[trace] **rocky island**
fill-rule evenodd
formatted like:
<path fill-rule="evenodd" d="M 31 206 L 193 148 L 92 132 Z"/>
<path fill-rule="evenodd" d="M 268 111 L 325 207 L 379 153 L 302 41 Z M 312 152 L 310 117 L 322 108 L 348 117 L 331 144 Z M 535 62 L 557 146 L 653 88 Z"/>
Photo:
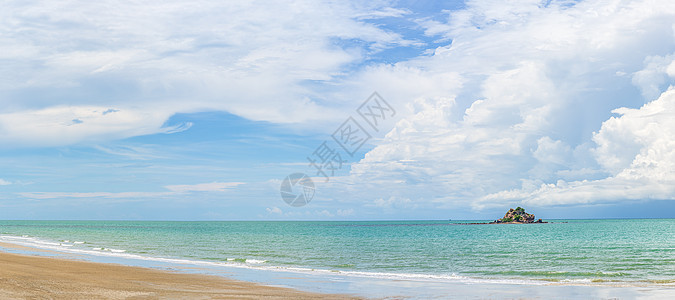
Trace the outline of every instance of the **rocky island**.
<path fill-rule="evenodd" d="M 534 214 L 530 214 L 526 213 L 524 208 L 518 207 L 515 209 L 511 208 L 503 217 L 487 224 L 517 224 L 540 223 L 548 223 L 541 220 L 543 219 L 537 219 L 535 222 L 535 218 Z"/>

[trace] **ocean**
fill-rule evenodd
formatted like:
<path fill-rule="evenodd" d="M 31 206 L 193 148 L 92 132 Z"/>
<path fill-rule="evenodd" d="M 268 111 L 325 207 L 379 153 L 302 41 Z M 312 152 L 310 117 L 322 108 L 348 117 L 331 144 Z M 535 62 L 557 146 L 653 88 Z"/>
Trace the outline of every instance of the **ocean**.
<path fill-rule="evenodd" d="M 261 269 L 289 270 L 307 274 L 340 274 L 344 276 L 395 279 L 421 279 L 441 282 L 452 281 L 550 283 L 570 283 L 629 286 L 675 285 L 675 219 L 605 219 L 601 220 L 551 220 L 546 224 L 500 225 L 462 225 L 476 221 L 410 221 L 276 222 L 268 221 L 179 222 L 139 221 L 0 221 L 0 242 L 5 242 L 95 257 L 112 257 L 141 260 Z"/>

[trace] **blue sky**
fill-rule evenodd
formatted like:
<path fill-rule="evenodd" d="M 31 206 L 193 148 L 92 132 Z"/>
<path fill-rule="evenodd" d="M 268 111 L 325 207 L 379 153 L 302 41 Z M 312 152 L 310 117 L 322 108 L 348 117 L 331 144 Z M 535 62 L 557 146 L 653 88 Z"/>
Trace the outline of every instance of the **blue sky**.
<path fill-rule="evenodd" d="M 411 219 L 495 219 L 510 207 L 521 206 L 545 218 L 675 217 L 675 196 L 675 5 L 667 1 L 475 1 L 308 1 L 260 1 L 225 3 L 220 1 L 58 2 L 7 3 L 0 14 L 0 185 L 0 219 L 278 220 Z M 372 135 L 352 156 L 342 152 L 343 165 L 326 180 L 307 160 L 324 141 L 332 150 L 344 151 L 331 137 L 350 116 Z M 307 206 L 291 207 L 281 199 L 279 189 L 284 177 L 297 171 L 310 175 L 316 186 L 316 194 Z M 356 110 L 376 91 L 396 113 L 388 116 L 373 131 Z"/>

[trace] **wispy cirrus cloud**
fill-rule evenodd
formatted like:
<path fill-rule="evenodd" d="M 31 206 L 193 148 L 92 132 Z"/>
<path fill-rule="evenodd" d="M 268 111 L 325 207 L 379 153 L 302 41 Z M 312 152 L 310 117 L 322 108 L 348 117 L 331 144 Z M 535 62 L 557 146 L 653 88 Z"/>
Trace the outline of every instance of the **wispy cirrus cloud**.
<path fill-rule="evenodd" d="M 93 199 L 98 198 L 109 198 L 113 199 L 130 198 L 128 199 L 137 198 L 162 197 L 170 195 L 175 193 L 169 192 L 22 192 L 17 194 L 25 198 L 36 199 L 56 199 L 79 198 L 89 198 Z"/>
<path fill-rule="evenodd" d="M 85 141 L 104 141 L 162 132 L 169 133 L 179 132 L 187 129 L 190 125 L 184 124 L 168 127 L 163 126 L 166 120 L 172 113 L 172 111 L 128 109 L 113 109 L 103 106 L 53 106 L 48 108 L 0 113 L 0 139 L 5 147 L 26 146 L 59 146 L 70 145 Z"/>
<path fill-rule="evenodd" d="M 210 183 L 205 183 L 189 185 L 169 185 L 164 187 L 169 191 L 153 192 L 21 192 L 17 194 L 23 197 L 33 199 L 56 199 L 79 198 L 99 198 L 120 199 L 125 198 L 129 199 L 144 198 L 158 198 L 187 193 L 200 192 L 223 192 L 234 188 L 245 183 L 239 182 L 212 182 Z"/>
<path fill-rule="evenodd" d="M 328 97 L 307 82 L 328 82 L 342 77 L 371 53 L 392 47 L 412 45 L 402 35 L 363 20 L 403 16 L 407 12 L 378 2 L 370 4 L 326 1 L 306 2 L 293 1 L 267 2 L 222 2 L 202 1 L 188 5 L 178 1 L 70 3 L 39 1 L 29 4 L 7 3 L 0 14 L 0 58 L 8 64 L 0 73 L 0 90 L 4 99 L 0 104 L 0 141 L 3 145 L 60 146 L 92 140 L 111 140 L 155 133 L 185 130 L 190 127 L 162 128 L 163 123 L 174 114 L 216 110 L 225 111 L 250 119 L 286 123 L 294 123 L 321 120 L 345 99 Z"/>
<path fill-rule="evenodd" d="M 174 192 L 178 192 L 182 193 L 187 192 L 220 192 L 228 190 L 238 186 L 244 184 L 243 182 L 214 182 L 210 183 L 205 183 L 190 185 L 170 185 L 164 187 Z"/>

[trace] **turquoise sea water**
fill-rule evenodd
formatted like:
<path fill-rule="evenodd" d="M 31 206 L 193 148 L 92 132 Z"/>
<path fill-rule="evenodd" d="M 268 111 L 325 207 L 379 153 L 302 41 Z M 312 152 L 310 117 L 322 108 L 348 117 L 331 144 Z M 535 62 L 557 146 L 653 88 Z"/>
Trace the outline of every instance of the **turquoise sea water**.
<path fill-rule="evenodd" d="M 635 285 L 671 285 L 675 283 L 675 219 L 631 219 L 627 220 L 557 220 L 547 224 L 505 225 L 459 225 L 460 221 L 285 222 L 184 222 L 88 221 L 0 221 L 0 242 L 9 242 L 63 251 L 124 257 L 165 258 L 238 265 L 254 268 L 289 268 L 295 270 L 337 272 L 348 274 L 402 278 L 429 278 L 442 281 L 463 278 L 482 280 L 520 280 L 540 282 L 560 282 Z"/>

